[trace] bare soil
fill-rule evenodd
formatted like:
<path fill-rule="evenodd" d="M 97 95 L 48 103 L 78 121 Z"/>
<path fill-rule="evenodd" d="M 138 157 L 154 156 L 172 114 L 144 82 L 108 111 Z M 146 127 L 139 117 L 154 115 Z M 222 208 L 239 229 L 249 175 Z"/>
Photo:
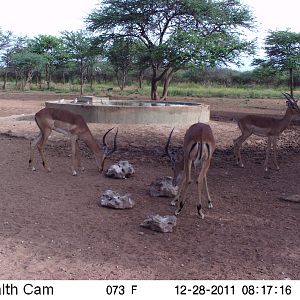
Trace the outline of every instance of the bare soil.
<path fill-rule="evenodd" d="M 106 163 L 106 167 L 119 160 L 130 160 L 137 173 L 131 178 L 124 180 L 110 179 L 97 172 L 93 156 L 84 144 L 80 144 L 83 163 L 87 170 L 76 177 L 71 175 L 70 142 L 64 137 L 54 133 L 46 146 L 46 153 L 52 172 L 47 174 L 42 167 L 40 158 L 36 152 L 37 171 L 33 172 L 28 168 L 29 148 L 29 139 L 37 134 L 38 129 L 33 119 L 33 114 L 43 107 L 45 99 L 74 99 L 75 95 L 65 95 L 34 93 L 0 93 L 0 164 L 1 168 L 0 233 L 0 279 L 300 279 L 300 204 L 280 200 L 280 196 L 300 194 L 300 129 L 296 122 L 281 135 L 278 146 L 280 171 L 271 168 L 269 175 L 265 176 L 262 164 L 264 160 L 266 143 L 264 138 L 252 137 L 245 143 L 242 152 L 245 165 L 244 170 L 235 166 L 232 151 L 232 140 L 240 134 L 234 119 L 243 113 L 254 113 L 283 115 L 285 107 L 283 100 L 271 100 L 200 99 L 211 104 L 212 116 L 210 123 L 216 138 L 217 146 L 208 178 L 214 209 L 208 210 L 205 202 L 205 219 L 199 219 L 196 209 L 197 197 L 195 184 L 191 186 L 188 202 L 178 219 L 177 225 L 173 233 L 159 233 L 144 229 L 140 225 L 146 217 L 152 214 L 168 215 L 174 213 L 174 208 L 170 206 L 170 199 L 149 196 L 149 186 L 157 177 L 171 175 L 170 163 L 163 153 L 163 148 L 171 127 L 166 125 L 119 125 L 118 149 Z M 98 206 L 100 196 L 106 189 L 113 189 L 122 194 L 130 193 L 137 206 L 128 210 L 114 210 Z M 174 134 L 173 147 L 180 148 L 184 133 L 188 126 L 176 126 Z M 89 124 L 92 131 L 99 140 L 110 124 Z M 189 101 L 198 99 L 179 99 Z"/>

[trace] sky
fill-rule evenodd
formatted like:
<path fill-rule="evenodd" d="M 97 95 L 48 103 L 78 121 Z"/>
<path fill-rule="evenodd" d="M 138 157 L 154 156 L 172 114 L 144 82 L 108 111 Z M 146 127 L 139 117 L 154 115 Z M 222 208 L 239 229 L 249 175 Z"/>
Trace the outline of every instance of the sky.
<path fill-rule="evenodd" d="M 59 36 L 61 31 L 75 31 L 86 28 L 84 20 L 100 1 L 98 0 L 47 0 L 0 0 L 0 28 L 5 31 L 8 30 L 13 32 L 14 34 L 23 36 L 34 37 L 41 34 L 46 35 L 52 35 Z"/>
<path fill-rule="evenodd" d="M 39 0 L 0 0 L 0 28 L 5 31 L 10 30 L 16 35 L 34 37 L 40 34 L 59 36 L 63 30 L 74 31 L 85 28 L 85 24 L 84 20 L 99 3 L 99 0 L 85 0 L 81 1 L 69 0 L 51 0 L 47 1 Z M 262 45 L 264 38 L 269 30 L 284 30 L 289 29 L 294 32 L 300 32 L 300 0 L 285 0 L 281 1 L 271 0 L 241 0 L 241 2 L 247 5 L 252 10 L 258 24 L 257 32 L 249 34 L 249 38 L 258 38 L 259 45 Z"/>

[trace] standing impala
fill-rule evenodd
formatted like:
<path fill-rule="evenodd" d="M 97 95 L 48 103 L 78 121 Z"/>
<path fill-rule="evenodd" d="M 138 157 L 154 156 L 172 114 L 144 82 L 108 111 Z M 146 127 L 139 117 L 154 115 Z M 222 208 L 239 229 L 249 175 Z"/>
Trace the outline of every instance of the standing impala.
<path fill-rule="evenodd" d="M 283 93 L 287 100 L 286 102 L 287 108 L 284 116 L 280 119 L 265 116 L 249 115 L 242 118 L 238 121 L 238 125 L 240 129 L 242 134 L 238 138 L 234 140 L 234 153 L 237 161 L 236 162 L 240 167 L 244 167 L 241 156 L 240 150 L 243 142 L 253 134 L 258 136 L 267 137 L 268 139 L 266 154 L 266 158 L 264 163 L 264 167 L 265 171 L 268 171 L 268 163 L 270 151 L 273 146 L 273 161 L 275 166 L 278 171 L 279 167 L 277 161 L 277 151 L 276 146 L 277 140 L 279 136 L 289 125 L 292 119 L 296 116 L 300 116 L 300 110 L 295 99 L 290 95 L 286 93 Z"/>
<path fill-rule="evenodd" d="M 45 107 L 35 114 L 35 120 L 40 130 L 39 135 L 30 142 L 30 154 L 29 165 L 34 172 L 33 160 L 34 148 L 37 146 L 45 169 L 50 172 L 51 171 L 46 162 L 44 152 L 44 147 L 52 131 L 53 130 L 66 135 L 70 137 L 71 141 L 72 155 L 72 175 L 77 175 L 76 169 L 76 160 L 79 167 L 84 171 L 84 167 L 81 166 L 79 149 L 78 140 L 83 140 L 94 154 L 97 166 L 99 171 L 102 172 L 104 165 L 105 159 L 116 150 L 116 141 L 118 130 L 116 132 L 114 139 L 114 147 L 110 151 L 105 141 L 106 135 L 114 128 L 112 128 L 105 133 L 103 137 L 103 149 L 102 151 L 87 125 L 82 116 L 65 110 L 53 108 L 49 108 Z"/>
<path fill-rule="evenodd" d="M 205 189 L 208 200 L 208 207 L 212 209 L 212 203 L 207 184 L 207 174 L 212 156 L 216 146 L 214 137 L 210 126 L 202 123 L 195 123 L 185 132 L 183 147 L 183 157 L 180 159 L 169 150 L 170 141 L 173 131 L 171 131 L 165 149 L 167 154 L 171 160 L 172 164 L 174 184 L 177 185 L 181 182 L 177 196 L 175 198 L 171 204 L 175 205 L 176 201 L 179 201 L 179 206 L 175 213 L 176 216 L 180 213 L 186 201 L 186 194 L 188 187 L 191 183 L 192 169 L 192 164 L 198 171 L 197 184 L 199 201 L 197 207 L 198 214 L 202 219 L 204 217 L 201 200 L 202 196 L 203 182 L 205 185 Z"/>

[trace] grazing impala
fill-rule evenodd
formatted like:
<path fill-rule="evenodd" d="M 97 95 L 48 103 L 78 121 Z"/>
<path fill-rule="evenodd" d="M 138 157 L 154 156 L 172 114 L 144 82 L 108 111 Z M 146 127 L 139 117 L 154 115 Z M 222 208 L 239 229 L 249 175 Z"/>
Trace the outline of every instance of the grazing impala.
<path fill-rule="evenodd" d="M 76 159 L 77 161 L 77 165 L 83 170 L 85 169 L 81 166 L 79 149 L 78 140 L 83 140 L 94 154 L 97 166 L 99 171 L 102 172 L 105 159 L 116 150 L 116 141 L 118 130 L 116 132 L 114 138 L 114 147 L 110 151 L 105 141 L 106 135 L 114 128 L 112 128 L 105 133 L 103 137 L 103 150 L 101 150 L 99 146 L 87 125 L 82 116 L 65 110 L 53 108 L 49 108 L 45 107 L 35 114 L 35 120 L 40 130 L 39 135 L 30 142 L 30 154 L 29 165 L 34 172 L 35 168 L 33 162 L 33 158 L 34 148 L 37 146 L 45 169 L 50 172 L 51 171 L 46 162 L 44 152 L 44 147 L 52 131 L 53 130 L 66 135 L 70 137 L 71 141 L 72 155 L 72 175 L 77 175 L 76 168 Z"/>
<path fill-rule="evenodd" d="M 240 129 L 242 134 L 238 138 L 234 140 L 234 153 L 237 161 L 236 162 L 240 167 L 244 167 L 241 156 L 240 150 L 243 142 L 253 134 L 258 136 L 267 137 L 268 139 L 266 154 L 266 158 L 264 163 L 264 167 L 265 171 L 268 171 L 268 163 L 270 151 L 273 146 L 273 161 L 275 166 L 278 171 L 279 167 L 277 161 L 276 144 L 279 136 L 289 125 L 292 119 L 296 116 L 300 116 L 300 110 L 295 99 L 290 95 L 286 93 L 283 93 L 287 100 L 286 102 L 287 108 L 284 116 L 280 119 L 265 116 L 249 115 L 242 118 L 238 121 L 238 125 Z"/>
<path fill-rule="evenodd" d="M 175 213 L 176 216 L 180 213 L 185 203 L 187 189 L 191 182 L 192 170 L 192 164 L 198 171 L 197 184 L 199 201 L 197 207 L 198 215 L 202 218 L 204 218 L 201 201 L 203 185 L 204 182 L 206 194 L 208 199 L 208 207 L 212 209 L 212 203 L 207 184 L 207 174 L 212 156 L 215 149 L 215 140 L 210 126 L 202 123 L 195 123 L 185 132 L 183 147 L 183 156 L 181 159 L 169 150 L 170 141 L 173 131 L 171 131 L 165 149 L 166 153 L 171 160 L 172 164 L 174 183 L 176 185 L 180 184 L 179 190 L 177 195 L 171 204 L 175 205 L 176 201 L 179 201 L 179 206 Z"/>

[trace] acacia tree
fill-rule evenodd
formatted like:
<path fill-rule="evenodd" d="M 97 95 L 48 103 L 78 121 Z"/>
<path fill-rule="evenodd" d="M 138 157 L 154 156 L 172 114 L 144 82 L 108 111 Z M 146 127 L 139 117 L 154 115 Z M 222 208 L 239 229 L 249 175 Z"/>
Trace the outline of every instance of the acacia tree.
<path fill-rule="evenodd" d="M 11 32 L 10 31 L 6 32 L 2 31 L 0 27 L 0 55 L 1 53 L 0 60 L 0 67 L 4 69 L 3 77 L 4 77 L 2 89 L 5 90 L 6 86 L 8 69 L 9 55 L 12 45 L 14 38 Z"/>
<path fill-rule="evenodd" d="M 266 53 L 267 58 L 254 61 L 254 64 L 259 65 L 265 67 L 271 67 L 278 71 L 289 71 L 289 81 L 290 93 L 293 97 L 294 81 L 294 70 L 299 69 L 300 65 L 300 33 L 294 33 L 287 30 L 285 31 L 271 31 L 265 40 L 265 45 L 264 49 Z"/>
<path fill-rule="evenodd" d="M 61 39 L 54 36 L 48 35 L 40 35 L 29 41 L 29 47 L 33 53 L 35 53 L 39 54 L 43 56 L 46 62 L 45 67 L 45 78 L 47 86 L 47 90 L 48 89 L 50 88 L 51 76 L 54 69 L 58 64 L 60 60 L 62 49 L 62 41 Z"/>
<path fill-rule="evenodd" d="M 106 55 L 109 61 L 113 67 L 116 74 L 117 80 L 122 91 L 125 86 L 126 82 L 126 78 L 128 73 L 130 69 L 133 65 L 135 57 L 135 43 L 127 39 L 121 38 L 119 39 L 115 39 L 107 50 Z"/>
<path fill-rule="evenodd" d="M 0 27 L 0 51 L 2 51 L 4 49 L 10 44 L 12 36 L 12 32 L 8 31 L 4 32 Z"/>
<path fill-rule="evenodd" d="M 75 60 L 79 64 L 80 78 L 80 95 L 83 95 L 84 74 L 86 74 L 88 66 L 92 59 L 94 57 L 99 54 L 99 49 L 95 45 L 91 36 L 84 30 L 80 30 L 75 32 L 71 31 L 65 31 L 62 33 L 62 37 L 66 52 L 69 56 L 69 58 Z"/>
<path fill-rule="evenodd" d="M 18 77 L 21 81 L 21 89 L 24 90 L 28 83 L 28 87 L 30 90 L 30 87 L 34 73 L 36 72 L 40 72 L 44 67 L 46 63 L 45 59 L 42 55 L 30 52 L 28 49 L 24 49 L 24 50 L 14 53 L 11 56 L 11 63 L 15 70 L 16 76 L 16 80 Z"/>
<path fill-rule="evenodd" d="M 243 39 L 241 29 L 250 29 L 255 21 L 247 6 L 242 5 L 240 0 L 131 0 L 103 0 L 100 8 L 94 10 L 86 19 L 88 29 L 98 33 L 100 40 L 105 41 L 122 37 L 140 41 L 143 45 L 141 51 L 148 59 L 152 71 L 151 88 L 151 99 L 156 100 L 158 96 L 157 88 L 160 81 L 165 80 L 165 98 L 167 88 L 174 72 L 185 67 L 187 63 L 208 64 L 216 64 L 217 62 L 236 61 L 237 55 L 243 51 L 248 52 L 252 50 L 252 44 Z"/>

